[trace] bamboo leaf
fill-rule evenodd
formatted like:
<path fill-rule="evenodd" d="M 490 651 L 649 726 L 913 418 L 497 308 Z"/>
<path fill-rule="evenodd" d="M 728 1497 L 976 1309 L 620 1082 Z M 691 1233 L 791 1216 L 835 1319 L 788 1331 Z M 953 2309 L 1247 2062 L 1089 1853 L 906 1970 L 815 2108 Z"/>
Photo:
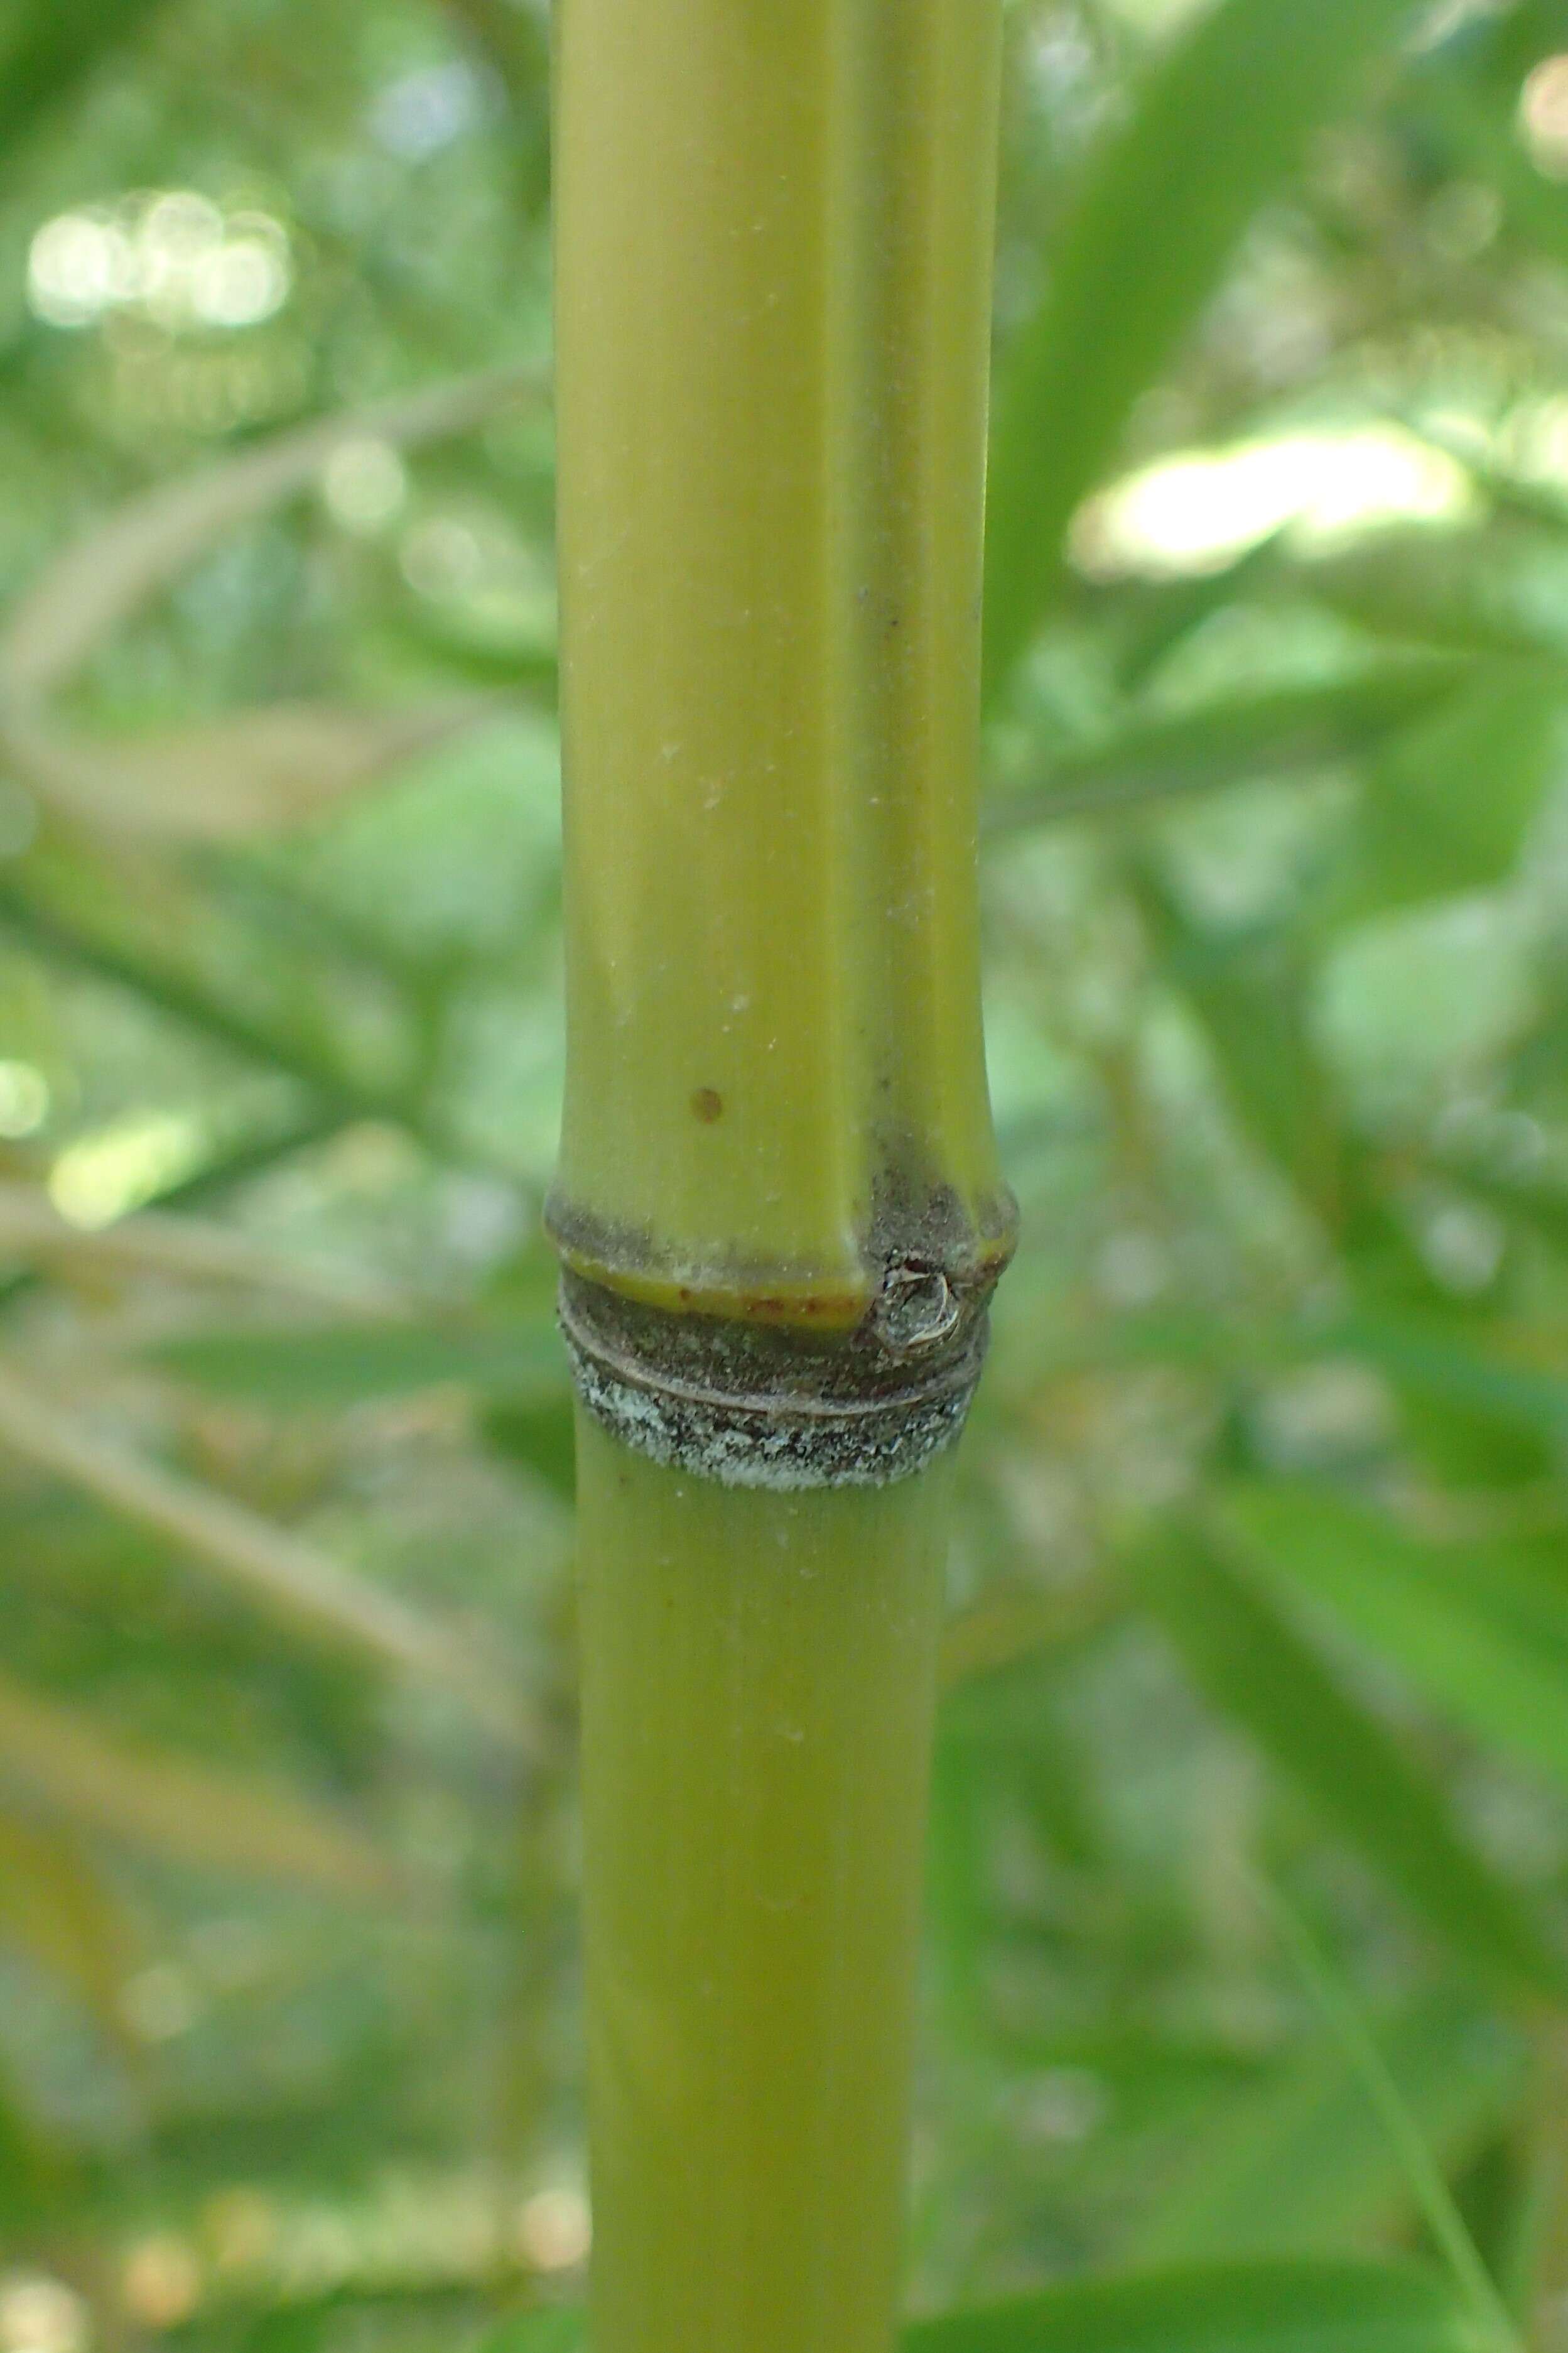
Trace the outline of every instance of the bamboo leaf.
<path fill-rule="evenodd" d="M 1416 2270 L 1348 2263 L 1283 2263 L 1227 2265 L 1087 2282 L 970 2314 L 963 2313 L 916 2325 L 904 2334 L 904 2353 L 1474 2353 L 1489 2342 L 1445 2284 Z"/>
<path fill-rule="evenodd" d="M 1000 382 L 992 461 L 987 585 L 988 665 L 994 691 L 1023 650 L 1058 577 L 1064 537 L 1073 511 L 1113 459 L 1133 406 L 1166 368 L 1222 277 L 1246 226 L 1298 173 L 1312 132 L 1349 105 L 1370 65 L 1389 48 L 1415 12 L 1409 0 L 1220 0 L 1157 63 L 1126 127 L 1105 142 L 1053 255 L 1049 282 L 1038 310 L 1020 332 Z"/>
<path fill-rule="evenodd" d="M 1169 2184 L 1121 2251 L 1135 2263 L 1321 2250 L 1393 2227 L 1407 2217 L 1409 2184 L 1364 2087 L 1360 2070 L 1338 2040 L 1325 2035 L 1200 2118 Z M 1422 2137 L 1446 2168 L 1460 2166 L 1509 2113 L 1525 2081 L 1528 2053 L 1521 2040 L 1489 2014 L 1444 1991 L 1415 2004 L 1379 2033 L 1379 2051 L 1396 2092 Z"/>
<path fill-rule="evenodd" d="M 1164 660 L 1218 613 L 1245 600 L 1254 589 L 1266 590 L 1278 574 L 1280 552 L 1277 534 L 1269 536 L 1214 570 L 1160 581 L 1136 580 L 1121 583 L 1110 600 L 1117 674 L 1125 691 L 1133 691 L 1156 671 Z"/>
<path fill-rule="evenodd" d="M 1435 1699 L 1478 1733 L 1568 1786 L 1568 1586 L 1508 1545 L 1426 1542 L 1399 1528 L 1386 1515 L 1313 1486 L 1282 1482 L 1230 1492 L 1225 1514 L 1271 1576 L 1325 1602 L 1356 1634 L 1413 1677 Z"/>
<path fill-rule="evenodd" d="M 1417 2269 L 1341 2262 L 1229 2264 L 1076 2283 L 996 2306 L 917 2322 L 902 2333 L 902 2353 L 1485 2353 L 1489 2342 L 1442 2282 Z M 480 2353 L 574 2353 L 584 2341 L 581 2316 L 560 2313 L 506 2322 L 485 2339 Z"/>
<path fill-rule="evenodd" d="M 1194 1528 L 1178 1526 L 1140 1549 L 1131 1563 L 1138 1585 L 1211 1704 L 1249 1735 L 1388 1883 L 1466 1962 L 1513 1989 L 1561 2001 L 1568 1991 L 1568 1974 L 1523 1898 L 1465 1841 L 1434 1788 L 1417 1772 L 1389 1732 L 1332 1676 L 1325 1663 L 1275 1609 L 1266 1591 Z"/>
<path fill-rule="evenodd" d="M 1568 626 L 1562 596 L 1565 559 L 1561 530 L 1517 522 L 1481 530 L 1393 529 L 1301 567 L 1301 585 L 1321 602 L 1380 639 L 1474 659 L 1489 656 L 1515 661 L 1560 663 L 1568 651 Z"/>
<path fill-rule="evenodd" d="M 41 1804 L 79 1824 L 183 1865 L 304 1886 L 357 1900 L 393 1895 L 403 1883 L 397 1865 L 363 1831 L 328 1810 L 237 1777 L 102 1737 L 75 1714 L 0 1678 L 0 1774 Z"/>
<path fill-rule="evenodd" d="M 1495 1339 L 1489 1349 L 1476 1346 L 1438 1323 L 1424 1323 L 1417 1315 L 1391 1316 L 1361 1312 L 1345 1318 L 1335 1333 L 1344 1345 L 1380 1366 L 1403 1390 L 1559 1441 L 1568 1433 L 1568 1380 L 1529 1361 L 1517 1361 L 1502 1354 Z"/>
<path fill-rule="evenodd" d="M 1360 2078 L 1362 2087 L 1404 2175 L 1417 2217 L 1445 2264 L 1455 2290 L 1475 2316 L 1479 2331 L 1505 2353 L 1525 2353 L 1511 2316 L 1483 2259 L 1441 2168 L 1401 2092 L 1342 1971 L 1319 1945 L 1310 1927 L 1279 1891 L 1270 1890 L 1271 1907 L 1289 1949 L 1331 2031 Z"/>
<path fill-rule="evenodd" d="M 72 677 L 123 621 L 237 526 L 305 489 L 336 449 L 360 439 L 378 439 L 406 447 L 452 438 L 541 386 L 536 371 L 513 366 L 498 369 L 280 434 L 242 454 L 142 494 L 61 552 L 14 606 L 0 638 L 0 695 L 18 703 L 34 702 Z"/>
<path fill-rule="evenodd" d="M 1313 1036 L 1310 944 L 1295 925 L 1275 923 L 1232 928 L 1210 927 L 1193 918 L 1152 857 L 1136 856 L 1128 860 L 1128 879 L 1160 959 L 1164 978 L 1184 998 L 1213 1052 L 1221 1086 L 1238 1122 L 1251 1140 L 1311 1202 L 1330 1211 L 1341 1194 L 1345 1142 L 1339 1119 L 1336 1081 Z"/>
<path fill-rule="evenodd" d="M 1363 755 L 1447 697 L 1468 673 L 1463 666 L 1402 662 L 1359 678 L 1241 696 L 1187 713 L 1131 723 L 1104 744 L 1059 757 L 1043 782 L 992 801 L 985 814 L 984 831 L 992 839 L 1047 823 L 1118 815 L 1258 777 L 1316 768 Z"/>
<path fill-rule="evenodd" d="M 1389 743 L 1368 781 L 1359 814 L 1356 876 L 1348 912 L 1357 915 L 1436 897 L 1487 889 L 1509 878 L 1542 798 L 1562 770 L 1568 693 L 1562 678 L 1517 665 L 1492 664 L 1460 692 Z"/>

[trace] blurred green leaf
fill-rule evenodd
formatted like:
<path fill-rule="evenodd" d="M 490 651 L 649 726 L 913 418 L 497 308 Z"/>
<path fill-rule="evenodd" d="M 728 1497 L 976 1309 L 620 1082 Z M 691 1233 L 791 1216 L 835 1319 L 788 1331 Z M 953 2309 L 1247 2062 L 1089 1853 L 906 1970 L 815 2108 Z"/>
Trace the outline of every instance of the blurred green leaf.
<path fill-rule="evenodd" d="M 1164 2192 L 1121 2249 L 1125 2261 L 1158 2263 L 1222 2255 L 1296 2253 L 1366 2242 L 1409 2217 L 1410 2187 L 1353 2058 L 1336 2040 L 1324 2036 L 1216 2107 L 1183 2148 L 1180 2166 Z M 1376 2044 L 1391 2082 L 1416 2128 L 1445 2168 L 1461 2164 L 1508 2115 L 1528 2075 L 1528 2052 L 1521 2038 L 1486 2013 L 1447 1992 L 1422 2000 L 1379 2031 Z"/>
<path fill-rule="evenodd" d="M 1380 532 L 1300 567 L 1300 584 L 1316 598 L 1379 638 L 1464 657 L 1511 659 L 1522 670 L 1530 662 L 1554 669 L 1568 656 L 1568 609 L 1563 595 L 1568 580 L 1568 543 L 1559 531 L 1514 522 L 1487 528 L 1397 527 Z"/>
<path fill-rule="evenodd" d="M 1337 1327 L 1336 1337 L 1384 1371 L 1403 1389 L 1557 1441 L 1568 1432 L 1568 1381 L 1528 1360 L 1510 1361 L 1496 1339 L 1489 1349 L 1453 1326 L 1413 1314 L 1395 1315 L 1368 1312 L 1352 1314 Z"/>
<path fill-rule="evenodd" d="M 946 2043 L 958 2052 L 970 2051 L 988 2039 L 984 1975 L 987 1929 L 993 1917 L 984 1831 L 988 1818 L 981 1779 L 963 1745 L 939 1738 L 933 1754 L 929 1804 L 926 1865 L 933 1977 Z"/>
<path fill-rule="evenodd" d="M 1125 691 L 1133 692 L 1176 650 L 1226 608 L 1244 603 L 1251 592 L 1266 590 L 1278 570 L 1279 550 L 1277 535 L 1271 535 L 1217 568 L 1169 580 L 1138 580 L 1120 584 L 1109 596 L 1110 640 L 1114 649 L 1116 676 Z"/>
<path fill-rule="evenodd" d="M 1331 1215 L 1341 1197 L 1345 1151 L 1335 1080 L 1316 1044 L 1311 1019 L 1311 944 L 1292 923 L 1271 921 L 1226 928 L 1205 924 L 1190 913 L 1153 858 L 1139 856 L 1129 860 L 1127 872 L 1159 960 L 1162 978 L 1180 995 L 1199 1025 L 1214 1057 L 1222 1090 L 1245 1133 L 1310 1203 Z"/>
<path fill-rule="evenodd" d="M 367 1073 L 321 1018 L 329 976 L 306 965 L 290 993 L 268 989 L 258 1008 L 257 991 L 216 977 L 209 961 L 186 960 L 184 933 L 196 925 L 195 894 L 174 891 L 161 871 L 153 923 L 142 904 L 117 901 L 107 862 L 87 866 L 37 857 L 13 862 L 0 884 L 0 927 L 51 963 L 107 983 L 249 1063 L 298 1080 L 321 1097 L 320 1116 L 391 1121 L 438 1156 L 517 1182 L 517 1171 L 469 1135 L 458 1135 L 415 1083 Z M 277 976 L 280 945 L 276 922 L 267 930 L 229 934 L 230 959 L 251 980 L 258 968 Z"/>
<path fill-rule="evenodd" d="M 1458 1178 L 1462 1188 L 1511 1220 L 1518 1221 L 1559 1250 L 1568 1250 L 1568 1186 L 1550 1175 L 1538 1175 L 1510 1164 L 1506 1157 L 1449 1147 L 1434 1156 L 1434 1166 L 1445 1175 Z"/>
<path fill-rule="evenodd" d="M 984 834 L 993 838 L 1058 821 L 1113 816 L 1263 776 L 1325 765 L 1364 754 L 1450 695 L 1468 671 L 1446 662 L 1401 661 L 1367 674 L 1324 684 L 1250 693 L 1175 716 L 1131 722 L 1105 743 L 1059 757 L 1043 782 L 991 800 L 984 814 Z"/>
<path fill-rule="evenodd" d="M 548 21 L 513 5 L 513 0 L 443 0 L 447 14 L 468 33 L 505 85 L 511 113 L 510 137 L 504 142 L 505 156 L 514 174 L 524 208 L 531 211 L 546 201 L 549 181 L 550 47 Z"/>
<path fill-rule="evenodd" d="M 1117 1599 L 1108 1585 L 1083 1598 L 1098 1613 L 1071 1620 L 1065 1596 L 1035 1595 L 1037 1614 L 1027 1646 L 1008 1654 L 955 1654 L 952 1622 L 944 1636 L 938 1755 L 966 1755 L 971 1766 L 990 1777 L 994 1786 L 1010 1792 L 1068 1862 L 1087 1868 L 1105 1858 L 1104 1828 L 1098 1817 L 1096 1789 L 1079 1740 L 1064 1725 L 1053 1684 L 1051 1650 L 1080 1638 L 1103 1620 Z M 1024 1597 L 1014 1596 L 1015 1605 L 1025 1608 Z"/>
<path fill-rule="evenodd" d="M 1488 2341 L 1446 2286 L 1421 2272 L 1346 2263 L 1228 2265 L 1087 2282 L 984 2310 L 918 2323 L 904 2334 L 905 2353 L 1477 2353 Z"/>
<path fill-rule="evenodd" d="M 902 2333 L 903 2353 L 1481 2353 L 1487 2341 L 1442 2283 L 1419 2270 L 1355 2263 L 1297 2263 L 1219 2266 L 1071 2284 L 988 2308 L 916 2322 Z M 583 2340 L 580 2318 L 551 2314 L 505 2323 L 485 2339 L 481 2353 L 574 2353 Z"/>
<path fill-rule="evenodd" d="M 1418 2218 L 1457 2291 L 1468 2304 L 1484 2335 L 1509 2353 L 1526 2353 L 1510 2312 L 1479 2251 L 1427 2139 L 1405 2098 L 1335 1957 L 1321 1945 L 1309 1924 L 1279 1890 L 1268 1890 L 1275 1922 L 1321 2014 L 1359 2076 L 1363 2092 L 1398 2161 Z"/>
<path fill-rule="evenodd" d="M 1058 579 L 1067 526 L 1075 509 L 1113 459 L 1133 407 L 1168 365 L 1222 278 L 1248 221 L 1298 174 L 1312 132 L 1348 106 L 1368 69 L 1416 13 L 1410 0 L 1219 0 L 1156 63 L 1126 125 L 1105 140 L 1052 253 L 1046 295 L 1005 356 L 999 382 L 991 470 L 986 604 L 990 682 L 998 688 L 1024 649 Z"/>
<path fill-rule="evenodd" d="M 584 2316 L 570 2309 L 524 2315 L 505 2322 L 484 2337 L 480 2353 L 575 2353 L 584 2341 Z"/>
<path fill-rule="evenodd" d="M 101 930 L 47 890 L 37 890 L 15 870 L 0 886 L 0 923 L 30 950 L 124 991 L 244 1060 L 292 1076 L 321 1093 L 343 1120 L 356 1116 L 398 1116 L 398 1105 L 373 1087 L 367 1087 L 323 1050 L 321 1040 L 258 1018 L 168 957 L 143 955 L 107 926 Z"/>
<path fill-rule="evenodd" d="M 1135 1549 L 1131 1564 L 1139 1589 L 1172 1639 L 1201 1689 L 1219 1712 L 1244 1729 L 1388 1883 L 1470 1966 L 1512 1989 L 1560 2001 L 1568 1996 L 1568 1972 L 1526 1902 L 1461 1836 L 1438 1795 L 1377 1718 L 1357 1702 L 1275 1608 L 1266 1591 L 1195 1527 L 1177 1525 Z"/>
<path fill-rule="evenodd" d="M 571 1390 L 563 1385 L 554 1396 L 545 1396 L 537 1405 L 500 1398 L 485 1413 L 481 1425 L 485 1440 L 495 1451 L 521 1464 L 562 1502 L 571 1504 L 576 1493 L 575 1413 Z"/>
<path fill-rule="evenodd" d="M 509 1401 L 544 1405 L 563 1398 L 568 1388 L 564 1355 L 552 1324 L 528 1322 L 502 1324 L 353 1324 L 298 1329 L 227 1329 L 162 1341 L 150 1352 L 152 1359 L 177 1376 L 213 1392 L 277 1408 L 336 1408 L 452 1385 Z"/>
<path fill-rule="evenodd" d="M 119 0 L 108 9 L 98 0 L 37 0 L 28 7 L 16 1 L 0 36 L 0 187 L 15 176 L 17 164 L 26 158 L 29 134 L 38 129 L 57 109 L 64 107 L 118 52 L 136 38 L 167 0 Z"/>
<path fill-rule="evenodd" d="M 1511 227 L 1533 247 L 1561 262 L 1568 259 L 1568 221 L 1555 185 L 1536 170 L 1518 135 L 1515 111 L 1518 86 L 1536 43 L 1523 41 L 1510 70 L 1497 75 L 1498 88 L 1482 93 L 1468 78 L 1434 67 L 1414 85 L 1408 102 L 1408 113 L 1426 139 L 1440 138 L 1459 171 L 1498 192 Z M 1504 13 L 1519 20 L 1521 32 L 1530 12 L 1516 5 Z M 1560 22 L 1552 28 L 1559 44 L 1564 34 Z"/>
<path fill-rule="evenodd" d="M 1224 1510 L 1258 1563 L 1278 1577 L 1327 1603 L 1345 1624 L 1480 1735 L 1568 1786 L 1568 1581 L 1521 1549 L 1503 1543 L 1422 1541 L 1380 1513 L 1317 1486 L 1281 1481 L 1228 1492 Z"/>
<path fill-rule="evenodd" d="M 1493 664 L 1444 705 L 1398 735 L 1376 760 L 1361 803 L 1350 911 L 1357 914 L 1405 905 L 1429 898 L 1489 889 L 1513 873 L 1524 839 L 1548 789 L 1562 773 L 1568 712 L 1568 681 L 1529 669 Z"/>

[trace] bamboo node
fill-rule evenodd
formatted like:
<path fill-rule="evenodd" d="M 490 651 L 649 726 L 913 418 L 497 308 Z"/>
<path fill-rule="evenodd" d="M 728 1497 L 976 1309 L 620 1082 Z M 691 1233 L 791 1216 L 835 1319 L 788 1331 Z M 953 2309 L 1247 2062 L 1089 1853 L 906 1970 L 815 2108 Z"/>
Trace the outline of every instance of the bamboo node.
<path fill-rule="evenodd" d="M 990 1277 L 965 1283 L 938 1268 L 905 1261 L 889 1266 L 870 1314 L 847 1334 L 790 1329 L 728 1316 L 680 1312 L 636 1299 L 568 1269 L 562 1276 L 559 1314 L 576 1386 L 585 1408 L 621 1441 L 656 1461 L 731 1487 L 796 1490 L 834 1486 L 882 1487 L 916 1473 L 961 1434 L 980 1375 L 987 1339 Z"/>

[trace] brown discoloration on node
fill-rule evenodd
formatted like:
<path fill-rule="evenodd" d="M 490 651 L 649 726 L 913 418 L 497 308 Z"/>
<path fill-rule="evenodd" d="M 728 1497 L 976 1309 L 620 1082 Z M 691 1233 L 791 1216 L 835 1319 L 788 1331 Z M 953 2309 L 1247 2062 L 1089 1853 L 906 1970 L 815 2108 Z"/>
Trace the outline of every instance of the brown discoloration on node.
<path fill-rule="evenodd" d="M 864 1324 L 893 1271 L 905 1289 L 911 1280 L 942 1277 L 963 1305 L 988 1294 L 1011 1254 L 1017 1214 L 1010 1195 L 982 1196 L 968 1211 L 955 1188 L 904 1172 L 914 1157 L 889 1135 L 862 1241 L 863 1276 L 720 1253 L 701 1267 L 663 1250 L 648 1229 L 603 1219 L 552 1192 L 544 1221 L 567 1270 L 586 1282 L 605 1286 L 644 1306 L 723 1318 L 750 1328 L 848 1335 Z"/>
<path fill-rule="evenodd" d="M 695 1118 L 704 1124 L 712 1124 L 721 1117 L 724 1106 L 721 1093 L 710 1087 L 701 1087 L 695 1091 L 690 1099 L 690 1108 Z"/>

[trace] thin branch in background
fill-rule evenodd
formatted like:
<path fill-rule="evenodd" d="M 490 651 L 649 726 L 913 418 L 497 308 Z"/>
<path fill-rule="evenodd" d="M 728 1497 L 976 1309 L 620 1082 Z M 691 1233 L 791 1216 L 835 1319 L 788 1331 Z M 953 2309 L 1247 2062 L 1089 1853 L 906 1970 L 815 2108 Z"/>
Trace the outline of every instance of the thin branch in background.
<path fill-rule="evenodd" d="M 86 1230 L 60 1215 L 41 1188 L 0 1181 L 0 1257 L 15 1255 L 92 1276 L 159 1276 L 181 1282 L 237 1285 L 270 1291 L 368 1317 L 392 1317 L 408 1313 L 413 1303 L 405 1293 L 376 1277 L 295 1258 L 258 1244 L 228 1228 L 147 1210 L 104 1228 Z"/>
<path fill-rule="evenodd" d="M 389 1897 L 404 1887 L 404 1876 L 395 1859 L 351 1822 L 327 1809 L 239 1776 L 106 1737 L 68 1710 L 0 1677 L 0 1775 L 48 1809 L 99 1831 L 182 1864 L 283 1882 L 346 1898 Z"/>
<path fill-rule="evenodd" d="M 107 1508 L 153 1530 L 268 1614 L 384 1670 L 446 1690 L 460 1700 L 475 1721 L 510 1747 L 527 1748 L 531 1740 L 513 1697 L 502 1688 L 489 1662 L 473 1656 L 439 1623 L 227 1498 L 140 1460 L 76 1424 L 39 1398 L 10 1372 L 0 1370 L 0 1444 L 92 1495 Z"/>
<path fill-rule="evenodd" d="M 242 454 L 144 492 L 63 549 L 13 607 L 0 635 L 0 693 L 14 704 L 34 704 L 71 678 L 126 620 L 228 533 L 307 487 L 338 449 L 367 438 L 409 448 L 465 433 L 510 403 L 544 392 L 544 379 L 534 366 L 508 365 L 280 433 Z"/>

